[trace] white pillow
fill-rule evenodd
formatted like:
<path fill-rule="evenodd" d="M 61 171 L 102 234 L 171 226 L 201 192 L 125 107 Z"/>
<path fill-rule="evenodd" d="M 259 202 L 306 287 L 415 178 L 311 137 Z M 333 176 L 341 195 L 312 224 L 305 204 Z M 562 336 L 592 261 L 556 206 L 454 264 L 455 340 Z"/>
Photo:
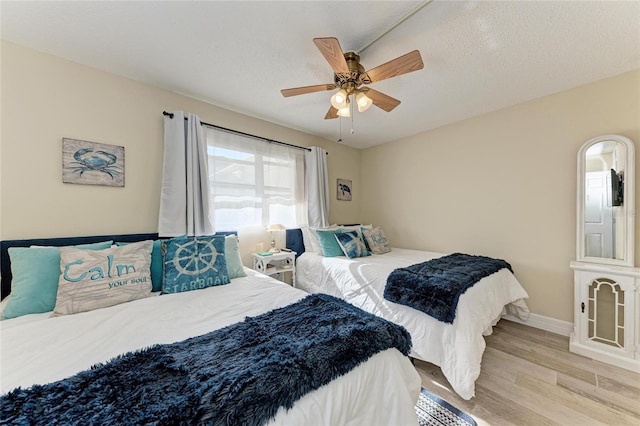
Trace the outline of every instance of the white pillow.
<path fill-rule="evenodd" d="M 303 238 L 303 242 L 305 247 L 305 252 L 309 252 L 318 254 L 322 255 L 322 250 L 315 230 L 322 229 L 337 229 L 340 227 L 337 225 L 332 225 L 326 228 L 321 228 L 305 226 L 301 227 L 302 234 Z"/>
<path fill-rule="evenodd" d="M 151 296 L 152 286 L 150 272 L 151 256 L 153 241 L 149 240 L 102 250 L 86 250 L 64 247 L 60 248 L 60 274 L 56 302 L 53 316 L 71 314 L 93 310 Z"/>
<path fill-rule="evenodd" d="M 381 227 L 378 226 L 371 230 L 367 229 L 366 228 L 363 232 L 364 237 L 370 251 L 374 254 L 382 254 L 390 252 L 391 248 L 389 243 L 384 232 Z"/>
<path fill-rule="evenodd" d="M 10 299 L 11 295 L 11 293 L 0 302 L 0 318 L 2 318 L 2 315 L 5 308 Z"/>

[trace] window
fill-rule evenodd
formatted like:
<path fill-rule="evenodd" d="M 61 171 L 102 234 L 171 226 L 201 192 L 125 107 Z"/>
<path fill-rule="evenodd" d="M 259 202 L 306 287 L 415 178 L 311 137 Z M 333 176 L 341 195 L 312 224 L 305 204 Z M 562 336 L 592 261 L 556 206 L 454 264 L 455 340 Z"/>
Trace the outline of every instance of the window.
<path fill-rule="evenodd" d="M 250 225 L 264 225 L 279 223 L 291 228 L 305 223 L 306 212 L 304 182 L 304 150 L 266 142 L 210 127 L 204 126 L 207 143 L 210 187 L 210 210 L 215 231 L 237 230 L 242 227 Z"/>

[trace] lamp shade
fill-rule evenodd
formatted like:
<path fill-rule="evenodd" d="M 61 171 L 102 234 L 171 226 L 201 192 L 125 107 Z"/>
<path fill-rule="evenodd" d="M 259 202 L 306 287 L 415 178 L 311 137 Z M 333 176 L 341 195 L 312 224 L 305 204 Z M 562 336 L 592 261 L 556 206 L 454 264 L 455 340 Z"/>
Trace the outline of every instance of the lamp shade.
<path fill-rule="evenodd" d="M 331 97 L 330 102 L 332 106 L 338 110 L 347 106 L 347 102 L 348 96 L 346 90 L 342 89 L 341 89 Z"/>
<path fill-rule="evenodd" d="M 358 106 L 358 110 L 359 112 L 363 112 L 367 110 L 372 104 L 372 100 L 364 93 L 363 92 L 359 92 L 356 96 L 356 102 Z"/>
<path fill-rule="evenodd" d="M 351 114 L 349 105 L 345 106 L 345 107 L 338 109 L 337 115 L 341 117 L 351 117 Z"/>

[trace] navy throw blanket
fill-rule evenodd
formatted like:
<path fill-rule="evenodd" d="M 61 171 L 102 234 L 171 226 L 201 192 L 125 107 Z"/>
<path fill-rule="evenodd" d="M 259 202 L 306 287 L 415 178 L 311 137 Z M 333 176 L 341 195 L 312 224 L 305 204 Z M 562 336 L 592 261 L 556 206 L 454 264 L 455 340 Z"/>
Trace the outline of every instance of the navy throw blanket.
<path fill-rule="evenodd" d="M 466 290 L 480 280 L 504 268 L 512 270 L 511 265 L 504 260 L 458 253 L 448 255 L 408 267 L 395 269 L 388 277 L 384 292 L 384 298 L 393 302 L 405 305 L 421 311 L 445 323 L 453 323 L 459 298 Z"/>
<path fill-rule="evenodd" d="M 123 355 L 66 379 L 49 384 L 14 390 L 0 398 L 0 424 L 88 424 L 255 425 L 263 424 L 274 417 L 279 407 L 291 408 L 296 400 L 342 375 L 380 351 L 394 347 L 407 356 L 411 347 L 410 336 L 404 328 L 367 313 L 332 296 L 319 294 L 309 296 L 300 301 L 212 332 L 177 343 L 159 345 Z"/>

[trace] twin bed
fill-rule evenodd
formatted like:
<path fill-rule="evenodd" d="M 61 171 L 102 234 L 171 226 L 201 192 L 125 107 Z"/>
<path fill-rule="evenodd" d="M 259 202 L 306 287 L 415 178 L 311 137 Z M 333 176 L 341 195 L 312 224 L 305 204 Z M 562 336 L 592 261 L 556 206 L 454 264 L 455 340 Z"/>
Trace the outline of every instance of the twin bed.
<path fill-rule="evenodd" d="M 153 296 L 92 311 L 54 317 L 49 312 L 27 315 L 0 321 L 0 363 L 1 367 L 0 394 L 5 395 L 17 387 L 24 389 L 36 384 L 50 384 L 86 370 L 99 363 L 105 363 L 121 355 L 159 344 L 169 344 L 231 326 L 249 317 L 254 317 L 274 309 L 285 308 L 308 297 L 307 293 L 266 276 L 245 268 L 246 277 L 233 278 L 229 284 L 175 294 Z M 349 371 L 299 398 L 290 409 L 281 406 L 269 420 L 268 424 L 417 424 L 415 406 L 420 390 L 420 379 L 408 358 L 394 347 L 379 352 Z M 20 246 L 86 243 L 109 239 L 134 241 L 148 236 L 142 235 L 137 238 L 133 236 L 90 237 L 81 239 L 24 240 L 12 243 Z M 2 243 L 3 267 L 7 267 L 7 248 L 13 244 L 6 241 Z M 6 295 L 10 290 L 10 274 L 3 275 L 3 287 Z M 17 413 L 3 411 L 0 420 L 12 422 L 8 417 Z M 235 423 L 217 417 L 210 424 Z M 270 354 L 264 353 L 263 369 L 268 368 Z M 146 408 L 131 404 L 131 413 Z M 134 389 L 123 398 L 135 400 Z M 40 423 L 47 423 L 42 413 L 36 413 Z M 91 420 L 91 411 L 83 411 L 83 418 Z M 310 355 L 308 365 L 313 366 L 316 359 Z M 251 418 L 247 424 L 262 423 Z M 9 410 L 5 398 L 2 410 Z M 275 376 L 285 375 L 284 371 L 276 371 Z M 249 366 L 246 374 L 253 374 Z"/>
<path fill-rule="evenodd" d="M 304 231 L 297 229 L 287 231 L 287 246 L 297 252 L 296 271 L 296 286 L 310 293 L 326 293 L 342 299 L 360 308 L 406 328 L 412 337 L 412 357 L 438 365 L 455 391 L 464 399 L 471 399 L 475 393 L 475 382 L 480 373 L 482 356 L 486 347 L 484 336 L 491 334 L 492 328 L 505 312 L 525 321 L 529 314 L 525 300 L 529 296 L 509 268 L 503 268 L 485 277 L 469 288 L 459 297 L 455 320 L 451 323 L 443 322 L 417 309 L 389 301 L 384 295 L 388 276 L 395 270 L 443 257 L 441 253 L 395 248 L 383 254 L 349 258 L 345 256 L 325 257 L 313 238 L 305 234 L 308 228 Z M 347 232 L 357 229 L 363 234 L 376 234 L 365 230 L 372 226 L 347 225 L 340 227 Z M 389 244 L 383 231 L 379 230 L 384 247 Z"/>
<path fill-rule="evenodd" d="M 421 263 L 444 255 L 439 253 L 394 248 L 388 253 L 350 259 L 343 256 L 335 257 L 324 257 L 315 253 L 302 253 L 298 258 L 296 266 L 296 287 L 311 293 L 327 293 L 345 300 L 362 309 L 405 327 L 412 336 L 412 357 L 440 366 L 445 376 L 458 394 L 466 400 L 474 396 L 475 382 L 480 373 L 481 361 L 485 346 L 484 335 L 490 334 L 493 327 L 505 311 L 522 319 L 527 319 L 528 309 L 523 299 L 529 296 L 508 269 L 503 269 L 481 280 L 467 290 L 459 299 L 455 320 L 450 324 L 438 320 L 416 309 L 384 299 L 384 291 L 388 276 L 394 269 Z"/>
<path fill-rule="evenodd" d="M 116 358 L 155 345 L 167 345 L 222 329 L 224 333 L 233 325 L 274 310 L 285 309 L 308 297 L 308 292 L 329 294 L 405 328 L 412 337 L 411 356 L 439 365 L 456 391 L 466 400 L 472 397 L 485 345 L 483 335 L 489 332 L 505 309 L 524 318 L 528 312 L 523 300 L 527 295 L 510 271 L 502 270 L 478 282 L 460 297 L 456 318 L 452 324 L 442 323 L 414 309 L 385 300 L 383 294 L 386 278 L 392 270 L 434 258 L 441 254 L 394 248 L 390 253 L 354 259 L 343 257 L 325 258 L 313 253 L 304 253 L 301 231 L 287 230 L 287 247 L 298 253 L 296 272 L 297 289 L 246 268 L 246 276 L 232 279 L 231 283 L 183 293 L 155 296 L 77 314 L 52 317 L 50 312 L 22 316 L 0 322 L 1 340 L 1 371 L 0 394 L 5 395 L 14 388 L 55 382 Z M 293 402 L 279 407 L 269 418 L 269 424 L 416 424 L 415 406 L 420 390 L 420 378 L 406 355 L 397 346 L 379 351 L 344 374 L 332 376 L 328 383 L 316 387 Z M 71 239 L 5 241 L 0 244 L 2 259 L 3 297 L 9 293 L 11 276 L 6 249 L 11 246 L 54 245 L 95 242 L 110 239 L 133 241 L 147 239 L 149 234 L 126 236 L 90 237 Z M 309 352 L 306 368 L 311 370 L 316 358 Z M 320 321 L 317 326 L 320 330 L 328 325 Z"/>

